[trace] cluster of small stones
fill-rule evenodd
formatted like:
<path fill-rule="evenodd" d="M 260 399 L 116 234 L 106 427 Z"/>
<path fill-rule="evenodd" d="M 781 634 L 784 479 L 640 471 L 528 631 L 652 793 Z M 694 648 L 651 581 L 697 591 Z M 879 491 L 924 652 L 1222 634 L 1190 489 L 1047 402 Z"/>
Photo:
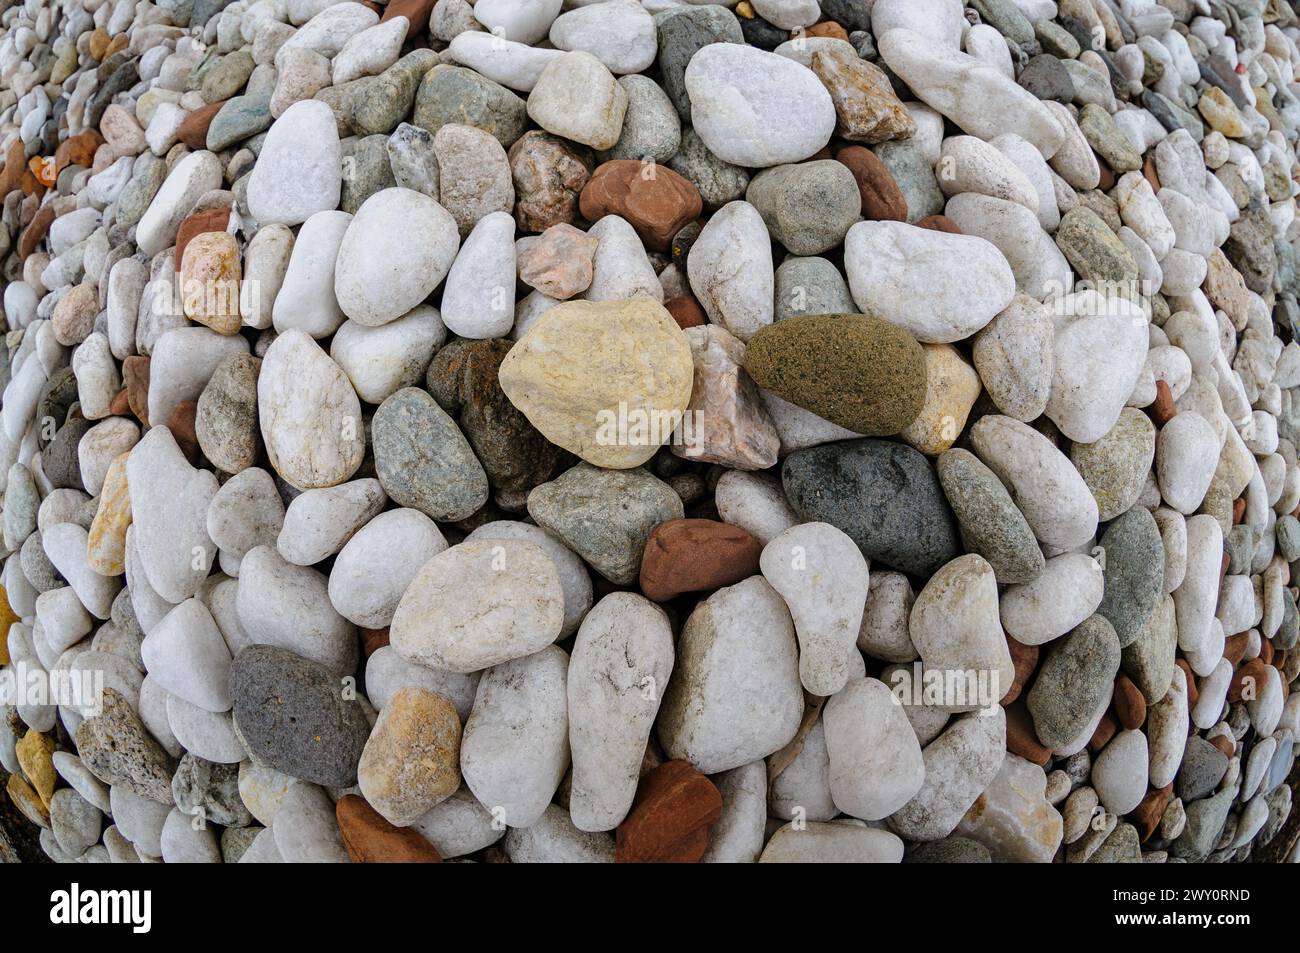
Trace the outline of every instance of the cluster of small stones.
<path fill-rule="evenodd" d="M 0 350 L 0 756 L 7 796 L 55 861 L 1187 862 L 1297 859 L 1292 771 L 1300 728 L 1296 563 L 1300 562 L 1300 328 L 1296 142 L 1300 127 L 1300 17 L 1282 0 L 281 0 L 3 0 L 0 4 L 0 258 L 6 347 Z"/>

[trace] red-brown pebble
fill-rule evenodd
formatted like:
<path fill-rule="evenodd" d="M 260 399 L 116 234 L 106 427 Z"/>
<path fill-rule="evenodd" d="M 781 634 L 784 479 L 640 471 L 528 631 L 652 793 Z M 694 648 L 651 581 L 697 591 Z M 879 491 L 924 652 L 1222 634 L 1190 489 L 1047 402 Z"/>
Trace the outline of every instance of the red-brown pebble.
<path fill-rule="evenodd" d="M 1145 699 L 1141 692 L 1128 676 L 1122 673 L 1117 677 L 1114 688 L 1113 703 L 1116 716 L 1124 730 L 1133 730 L 1139 728 L 1146 720 L 1147 708 Z"/>
<path fill-rule="evenodd" d="M 722 798 L 715 785 L 686 761 L 674 760 L 660 765 L 641 779 L 632 809 L 616 830 L 616 863 L 695 863 L 702 857 L 709 843 L 709 830 L 721 816 Z"/>
<path fill-rule="evenodd" d="M 1173 782 L 1160 789 L 1149 791 L 1136 809 L 1128 815 L 1128 819 L 1138 830 L 1140 841 L 1145 842 L 1153 835 L 1159 825 L 1173 794 Z"/>
<path fill-rule="evenodd" d="M 659 524 L 651 534 L 644 549 L 639 582 L 643 593 L 651 600 L 661 602 L 686 592 L 707 591 L 734 584 L 758 573 L 762 545 L 741 527 L 706 519 L 678 519 Z"/>
<path fill-rule="evenodd" d="M 128 397 L 128 404 L 132 413 L 147 427 L 149 426 L 148 411 L 148 400 L 150 357 L 131 354 L 122 363 L 123 380 Z"/>
<path fill-rule="evenodd" d="M 1156 397 L 1149 408 L 1150 414 L 1157 427 L 1162 427 L 1176 416 L 1177 411 L 1169 385 L 1162 379 L 1156 379 Z"/>
<path fill-rule="evenodd" d="M 1026 645 L 1008 636 L 1007 643 L 1014 666 L 1014 676 L 1011 688 L 1001 700 L 1001 704 L 1004 708 L 1012 704 L 1021 694 L 1026 684 L 1036 668 L 1040 657 L 1040 650 L 1038 645 Z"/>
<path fill-rule="evenodd" d="M 665 307 L 681 329 L 707 325 L 707 315 L 702 307 L 692 295 L 687 294 L 671 299 L 665 303 Z"/>
<path fill-rule="evenodd" d="M 1103 715 L 1087 746 L 1089 751 L 1095 755 L 1105 747 L 1119 730 L 1119 722 L 1112 711 L 1107 710 Z"/>
<path fill-rule="evenodd" d="M 963 234 L 959 226 L 953 221 L 945 215 L 940 214 L 925 217 L 915 223 L 917 227 L 925 228 L 937 231 L 955 234 Z"/>
<path fill-rule="evenodd" d="M 374 629 L 360 628 L 364 654 L 368 658 L 381 648 L 390 644 L 390 631 L 388 627 Z"/>
<path fill-rule="evenodd" d="M 906 221 L 908 212 L 906 200 L 900 188 L 884 162 L 868 149 L 861 146 L 848 146 L 839 150 L 835 157 L 837 161 L 846 166 L 853 175 L 858 186 L 862 202 L 862 216 L 869 220 Z"/>
<path fill-rule="evenodd" d="M 1051 750 L 1040 742 L 1034 730 L 1031 717 L 1023 700 L 1006 708 L 1006 736 L 1007 750 L 1041 767 L 1051 760 Z"/>
<path fill-rule="evenodd" d="M 696 187 L 681 175 L 663 166 L 631 159 L 609 161 L 596 168 L 580 194 L 579 211 L 592 223 L 609 214 L 619 215 L 631 224 L 648 248 L 664 252 L 670 247 L 673 237 L 683 226 L 699 217 L 703 209 L 702 199 Z"/>
<path fill-rule="evenodd" d="M 1244 694 L 1250 694 L 1257 698 L 1264 686 L 1267 675 L 1268 664 L 1261 658 L 1256 658 L 1246 663 L 1235 672 L 1230 683 L 1227 700 L 1234 703 L 1240 701 Z"/>
<path fill-rule="evenodd" d="M 208 127 L 226 101 L 219 102 L 206 105 L 188 114 L 182 122 L 178 132 L 178 139 L 192 150 L 206 150 Z"/>
<path fill-rule="evenodd" d="M 413 829 L 396 827 L 386 820 L 360 796 L 350 794 L 343 797 L 336 803 L 336 816 L 341 837 L 353 863 L 441 863 L 441 858 L 437 850 Z"/>

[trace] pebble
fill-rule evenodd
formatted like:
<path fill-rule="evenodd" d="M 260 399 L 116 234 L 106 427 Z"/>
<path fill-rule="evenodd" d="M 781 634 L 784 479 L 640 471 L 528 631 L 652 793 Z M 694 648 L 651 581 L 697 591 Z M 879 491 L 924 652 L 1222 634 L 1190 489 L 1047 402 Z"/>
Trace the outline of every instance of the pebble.
<path fill-rule="evenodd" d="M 399 826 L 408 826 L 458 789 L 461 782 L 459 763 L 462 747 L 462 732 L 459 718 L 450 702 L 440 695 L 419 687 L 404 687 L 394 695 L 380 713 L 362 751 L 356 771 L 360 790 L 368 803 L 390 823 Z"/>
<path fill-rule="evenodd" d="M 292 226 L 302 223 L 316 213 L 336 208 L 340 198 L 342 179 L 337 129 L 332 112 L 323 102 L 308 99 L 292 104 L 279 115 L 269 132 L 248 184 L 249 213 L 262 224 L 279 223 Z"/>
<path fill-rule="evenodd" d="M 1120 648 L 1113 627 L 1101 616 L 1093 614 L 1053 645 L 1040 667 L 1038 675 L 1026 698 L 1036 734 L 1043 743 L 1057 751 L 1078 750 L 1086 743 L 1110 698 L 1114 677 L 1119 668 Z"/>
<path fill-rule="evenodd" d="M 796 735 L 803 709 L 794 626 L 783 600 L 764 579 L 753 577 L 741 583 L 719 590 L 694 609 L 680 636 L 676 673 L 665 692 L 657 725 L 657 736 L 667 756 L 687 760 L 701 773 L 714 774 L 744 765 L 778 751 Z"/>
<path fill-rule="evenodd" d="M 796 451 L 787 457 L 782 468 L 782 480 L 792 508 L 804 520 L 829 523 L 847 534 L 867 557 L 904 572 L 928 575 L 958 555 L 957 528 L 931 464 L 918 452 L 904 445 L 878 440 L 854 440 Z"/>
<path fill-rule="evenodd" d="M 230 690 L 236 727 L 252 755 L 265 765 L 291 777 L 318 784 L 346 787 L 356 782 L 358 760 L 371 730 L 358 700 L 341 697 L 336 678 L 328 669 L 282 648 L 269 645 L 253 645 L 236 654 L 231 670 Z M 277 812 L 276 819 L 285 813 L 289 797 L 287 793 Z"/>
<path fill-rule="evenodd" d="M 433 557 L 420 568 L 397 605 L 390 627 L 391 644 L 405 658 L 431 667 L 463 672 L 473 672 L 538 651 L 556 640 L 563 622 L 563 593 L 554 564 L 540 547 L 522 540 L 484 540 L 460 543 Z M 480 580 L 471 590 L 465 586 L 468 579 Z M 466 591 L 474 591 L 474 600 L 465 599 Z M 470 627 L 474 633 L 472 640 L 465 637 Z"/>
<path fill-rule="evenodd" d="M 375 457 L 375 472 L 386 493 L 397 503 L 417 509 L 434 519 L 452 521 L 468 517 L 486 502 L 488 495 L 487 477 L 464 436 L 454 422 L 427 393 L 412 386 L 398 391 L 386 399 L 375 413 L 372 424 L 372 438 Z"/>

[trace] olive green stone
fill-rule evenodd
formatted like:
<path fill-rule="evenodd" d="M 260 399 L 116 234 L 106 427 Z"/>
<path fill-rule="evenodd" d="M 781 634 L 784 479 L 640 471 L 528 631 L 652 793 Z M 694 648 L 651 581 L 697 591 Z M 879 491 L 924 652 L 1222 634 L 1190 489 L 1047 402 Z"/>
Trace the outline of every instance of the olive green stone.
<path fill-rule="evenodd" d="M 922 347 L 909 332 L 891 323 L 868 315 L 799 315 L 761 329 L 747 344 L 744 367 L 760 386 L 782 398 L 860 435 L 877 436 L 896 434 L 918 417 L 925 399 L 927 382 Z"/>
<path fill-rule="evenodd" d="M 1124 408 L 1112 429 L 1092 444 L 1073 444 L 1070 454 L 1071 460 L 1091 491 L 1097 503 L 1100 521 L 1108 521 L 1127 511 L 1137 502 L 1154 459 L 1156 434 L 1155 427 L 1145 413 L 1135 408 Z"/>

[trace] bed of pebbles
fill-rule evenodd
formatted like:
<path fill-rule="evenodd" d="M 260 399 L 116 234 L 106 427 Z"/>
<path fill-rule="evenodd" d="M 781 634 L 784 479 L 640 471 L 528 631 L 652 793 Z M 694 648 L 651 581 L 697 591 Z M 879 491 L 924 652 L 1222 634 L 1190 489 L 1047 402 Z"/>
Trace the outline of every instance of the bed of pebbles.
<path fill-rule="evenodd" d="M 1300 728 L 1297 567 L 1300 557 L 1299 186 L 1300 16 L 1279 0 L 370 0 L 0 0 L 0 229 L 5 347 L 1 349 L 0 750 L 7 796 L 56 862 L 304 861 L 1119 862 L 1294 860 L 1293 767 Z"/>

